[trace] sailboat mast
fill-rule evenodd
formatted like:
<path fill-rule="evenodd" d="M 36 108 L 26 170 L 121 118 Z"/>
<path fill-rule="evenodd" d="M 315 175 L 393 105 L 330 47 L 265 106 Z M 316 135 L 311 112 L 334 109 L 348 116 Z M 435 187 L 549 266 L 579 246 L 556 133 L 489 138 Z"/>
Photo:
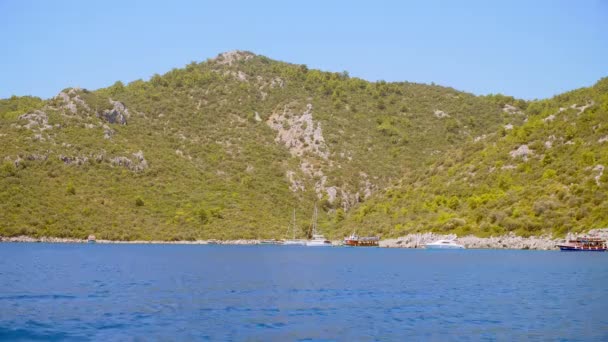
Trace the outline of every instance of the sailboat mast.
<path fill-rule="evenodd" d="M 293 219 L 292 228 L 293 238 L 295 241 L 296 228 L 295 211 L 295 207 L 293 210 Z"/>
<path fill-rule="evenodd" d="M 313 218 L 313 234 L 317 234 L 317 224 L 318 214 L 316 202 L 315 204 Z"/>

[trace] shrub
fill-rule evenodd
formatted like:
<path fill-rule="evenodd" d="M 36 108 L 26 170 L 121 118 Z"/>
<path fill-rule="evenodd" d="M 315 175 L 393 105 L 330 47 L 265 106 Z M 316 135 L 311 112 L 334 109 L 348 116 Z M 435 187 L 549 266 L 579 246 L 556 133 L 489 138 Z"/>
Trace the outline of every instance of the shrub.
<path fill-rule="evenodd" d="M 67 193 L 71 195 L 75 195 L 76 194 L 76 190 L 74 184 L 71 182 L 70 181 L 67 185 L 66 189 Z"/>

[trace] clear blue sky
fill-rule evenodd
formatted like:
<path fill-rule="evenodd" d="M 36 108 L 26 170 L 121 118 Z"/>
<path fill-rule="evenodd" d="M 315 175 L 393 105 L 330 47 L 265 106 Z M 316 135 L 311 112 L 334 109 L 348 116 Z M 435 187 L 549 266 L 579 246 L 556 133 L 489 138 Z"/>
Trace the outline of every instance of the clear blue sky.
<path fill-rule="evenodd" d="M 247 50 L 276 59 L 331 71 L 348 71 L 351 75 L 369 80 L 406 81 L 441 84 L 477 94 L 501 93 L 527 99 L 549 97 L 561 92 L 592 84 L 600 78 L 608 75 L 608 0 L 455 1 L 298 1 L 154 1 L 107 0 L 103 1 L 62 1 L 0 0 L 0 99 L 14 95 L 33 95 L 49 98 L 70 85 L 93 89 L 108 86 L 120 79 L 125 83 L 183 66 L 192 61 L 203 61 L 221 52 L 236 49 Z"/>

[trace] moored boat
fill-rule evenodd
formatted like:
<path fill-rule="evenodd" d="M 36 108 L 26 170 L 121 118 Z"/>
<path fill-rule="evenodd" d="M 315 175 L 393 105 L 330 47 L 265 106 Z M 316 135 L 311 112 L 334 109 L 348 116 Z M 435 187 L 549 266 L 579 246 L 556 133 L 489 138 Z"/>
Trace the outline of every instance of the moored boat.
<path fill-rule="evenodd" d="M 347 246 L 351 246 L 356 247 L 354 246 L 367 247 L 375 247 L 379 246 L 379 242 L 380 238 L 375 236 L 363 237 L 358 236 L 357 234 L 353 232 L 354 233 L 344 239 L 343 244 Z"/>
<path fill-rule="evenodd" d="M 296 225 L 295 208 L 293 211 L 293 215 L 292 224 L 290 228 L 288 228 L 288 234 L 290 230 L 292 234 L 292 238 L 284 240 L 282 244 L 285 245 L 298 246 L 296 245 L 302 246 L 306 245 L 306 240 L 300 239 L 296 239 L 296 232 L 297 228 Z"/>
<path fill-rule="evenodd" d="M 331 247 L 332 245 L 331 241 L 327 240 L 323 235 L 317 232 L 317 218 L 318 216 L 317 207 L 315 204 L 312 223 L 312 239 L 306 241 L 306 246 L 313 247 Z"/>
<path fill-rule="evenodd" d="M 267 239 L 265 240 L 261 240 L 260 239 L 259 244 L 270 245 L 278 245 L 283 244 L 283 241 L 272 239 Z"/>
<path fill-rule="evenodd" d="M 464 249 L 466 248 L 462 245 L 458 244 L 454 241 L 452 240 L 438 240 L 436 241 L 431 243 L 427 243 L 425 246 L 426 249 Z"/>
<path fill-rule="evenodd" d="M 319 234 L 313 234 L 313 236 L 311 240 L 307 240 L 306 242 L 306 246 L 313 247 L 331 247 L 332 245 L 331 241 L 327 240 L 323 235 Z"/>
<path fill-rule="evenodd" d="M 289 239 L 291 240 L 286 240 L 281 244 L 285 245 L 298 246 L 302 246 L 306 245 L 306 240 L 296 239 Z"/>
<path fill-rule="evenodd" d="M 573 240 L 569 240 L 567 243 L 556 245 L 562 251 L 586 251 L 603 252 L 607 250 L 607 246 L 606 241 L 600 238 L 596 237 L 580 237 Z"/>

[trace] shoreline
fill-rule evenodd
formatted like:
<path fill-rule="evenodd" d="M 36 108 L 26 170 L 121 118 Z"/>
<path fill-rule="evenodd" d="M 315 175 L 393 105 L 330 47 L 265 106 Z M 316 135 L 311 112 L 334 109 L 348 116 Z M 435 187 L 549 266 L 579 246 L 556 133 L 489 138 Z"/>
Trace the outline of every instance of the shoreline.
<path fill-rule="evenodd" d="M 564 239 L 554 239 L 549 236 L 539 236 L 523 237 L 511 234 L 494 237 L 482 238 L 471 235 L 459 237 L 453 234 L 444 235 L 432 233 L 409 234 L 401 237 L 384 239 L 380 240 L 379 247 L 384 248 L 400 248 L 421 249 L 427 243 L 442 239 L 455 240 L 469 249 L 500 249 L 523 250 L 557 250 L 557 244 L 578 236 L 595 236 L 608 240 L 608 228 L 594 229 L 585 234 L 570 234 Z M 183 245 L 261 245 L 270 240 L 248 239 L 224 240 L 196 240 L 192 241 L 182 240 L 176 241 L 148 240 L 101 240 L 93 241 L 97 244 L 150 244 Z M 0 236 L 0 242 L 25 243 L 50 243 L 87 244 L 89 240 L 83 239 L 48 237 L 37 238 L 26 236 L 6 237 Z M 333 240 L 332 245 L 337 246 L 342 246 L 341 240 Z"/>
<path fill-rule="evenodd" d="M 192 245 L 254 245 L 261 244 L 262 240 L 249 240 L 245 239 L 233 240 L 196 240 L 192 241 L 186 240 L 171 241 L 155 240 L 109 240 L 97 239 L 92 243 L 99 244 L 161 244 Z M 27 236 L 4 237 L 0 235 L 0 243 L 4 242 L 23 243 L 55 243 L 78 244 L 86 244 L 91 242 L 87 239 L 63 238 L 51 237 L 42 237 L 38 238 Z"/>
<path fill-rule="evenodd" d="M 501 249 L 524 250 L 557 250 L 557 244 L 578 236 L 595 236 L 608 240 L 608 228 L 594 229 L 585 234 L 570 234 L 564 239 L 554 239 L 549 236 L 540 236 L 522 237 L 511 234 L 494 237 L 482 238 L 470 235 L 461 237 L 452 234 L 445 235 L 430 233 L 409 234 L 401 237 L 380 240 L 379 247 L 384 248 L 423 248 L 426 243 L 442 239 L 456 240 L 468 249 Z M 135 240 L 131 241 L 121 240 L 95 240 L 95 244 L 155 244 L 178 245 L 260 245 L 269 240 L 251 240 L 247 239 L 227 240 L 218 240 L 210 239 L 189 241 Z M 83 239 L 48 237 L 37 238 L 26 236 L 6 237 L 0 236 L 0 242 L 27 243 L 63 243 L 86 244 L 89 240 Z M 341 240 L 335 240 L 331 242 L 335 246 L 341 246 Z"/>

